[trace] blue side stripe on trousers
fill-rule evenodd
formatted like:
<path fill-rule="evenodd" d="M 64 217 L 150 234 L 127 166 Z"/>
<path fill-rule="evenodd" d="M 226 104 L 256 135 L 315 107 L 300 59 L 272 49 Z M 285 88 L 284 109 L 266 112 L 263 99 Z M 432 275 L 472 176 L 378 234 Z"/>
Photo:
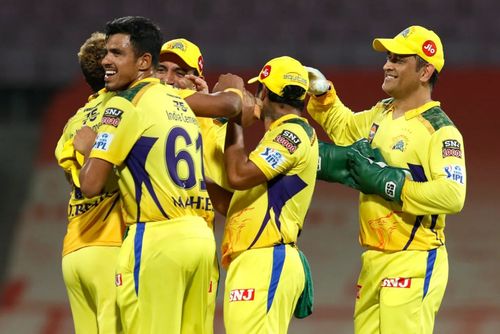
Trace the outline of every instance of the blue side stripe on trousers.
<path fill-rule="evenodd" d="M 437 253 L 437 249 L 433 249 L 433 250 L 428 251 L 427 265 L 425 278 L 424 285 L 423 297 L 424 299 L 428 291 L 433 271 Z"/>
<path fill-rule="evenodd" d="M 267 309 L 266 313 L 269 312 L 273 302 L 280 278 L 283 267 L 286 254 L 285 245 L 283 244 L 274 246 L 273 254 L 273 265 L 271 278 L 270 285 L 268 291 Z"/>
<path fill-rule="evenodd" d="M 136 295 L 138 295 L 139 291 L 139 275 L 141 263 L 142 248 L 143 244 L 143 239 L 145 228 L 145 223 L 136 223 L 136 232 L 134 240 L 134 259 L 135 257 L 134 266 L 134 279 Z"/>

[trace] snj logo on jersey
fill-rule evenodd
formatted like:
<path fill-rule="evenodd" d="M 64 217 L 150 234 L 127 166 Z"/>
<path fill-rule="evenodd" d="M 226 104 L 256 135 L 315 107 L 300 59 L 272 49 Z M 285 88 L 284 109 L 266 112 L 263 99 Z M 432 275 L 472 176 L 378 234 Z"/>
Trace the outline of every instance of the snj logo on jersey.
<path fill-rule="evenodd" d="M 276 137 L 275 137 L 273 141 L 278 143 L 280 144 L 287 149 L 290 154 L 293 154 L 297 149 L 301 141 L 298 136 L 294 133 L 288 130 L 284 130 Z"/>
<path fill-rule="evenodd" d="M 229 298 L 229 302 L 244 301 L 253 301 L 255 296 L 255 289 L 235 289 L 230 291 Z"/>
<path fill-rule="evenodd" d="M 120 273 L 115 275 L 115 286 L 122 286 L 123 284 L 122 278 L 122 274 Z"/>
<path fill-rule="evenodd" d="M 448 139 L 441 142 L 443 143 L 442 150 L 442 156 L 443 158 L 447 157 L 451 157 L 462 158 L 462 156 L 461 145 L 459 141 L 454 139 Z"/>
<path fill-rule="evenodd" d="M 411 286 L 411 278 L 405 278 L 400 277 L 396 278 L 387 278 L 383 279 L 381 283 L 381 287 L 396 288 L 410 288 Z"/>

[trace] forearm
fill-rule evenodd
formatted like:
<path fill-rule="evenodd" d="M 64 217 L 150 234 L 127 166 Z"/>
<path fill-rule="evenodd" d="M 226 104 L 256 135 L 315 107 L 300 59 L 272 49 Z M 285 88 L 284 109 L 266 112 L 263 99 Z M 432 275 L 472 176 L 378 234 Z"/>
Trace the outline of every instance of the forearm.
<path fill-rule="evenodd" d="M 370 125 L 369 114 L 359 113 L 355 114 L 348 108 L 347 108 L 337 96 L 333 88 L 325 94 L 319 97 L 312 96 L 307 106 L 307 110 L 313 119 L 320 124 L 327 134 L 329 138 L 339 145 L 349 145 L 360 138 L 367 137 Z"/>
<path fill-rule="evenodd" d="M 237 94 L 233 92 L 219 92 L 211 94 L 197 93 L 185 98 L 186 101 L 196 115 L 202 117 L 225 117 L 230 118 L 240 114 L 242 107 L 242 98 Z"/>
<path fill-rule="evenodd" d="M 248 189 L 259 184 L 261 184 L 267 181 L 266 177 L 262 171 L 250 160 L 245 148 L 244 143 L 242 127 L 232 121 L 227 124 L 226 142 L 224 156 L 225 165 L 227 177 L 230 187 L 236 190 Z"/>
<path fill-rule="evenodd" d="M 465 187 L 453 181 L 445 179 L 440 179 L 424 182 L 419 182 L 406 180 L 402 191 L 401 197 L 403 204 L 403 211 L 416 215 L 437 214 L 452 214 L 460 212 L 464 206 L 466 189 Z"/>
<path fill-rule="evenodd" d="M 225 142 L 224 159 L 226 171 L 230 185 L 233 186 L 234 181 L 243 178 L 241 165 L 242 167 L 249 162 L 248 156 L 245 149 L 244 144 L 243 130 L 241 126 L 230 120 L 227 125 Z"/>
<path fill-rule="evenodd" d="M 81 190 L 85 197 L 91 198 L 100 194 L 105 185 L 109 175 L 112 169 L 112 164 L 104 160 L 97 158 L 87 158 L 79 174 L 79 178 L 80 186 Z"/>

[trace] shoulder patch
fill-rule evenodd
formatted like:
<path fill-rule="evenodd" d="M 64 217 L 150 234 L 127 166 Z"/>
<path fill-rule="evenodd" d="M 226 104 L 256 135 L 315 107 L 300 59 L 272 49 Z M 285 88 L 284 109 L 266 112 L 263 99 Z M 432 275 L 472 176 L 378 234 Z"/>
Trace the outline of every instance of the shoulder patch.
<path fill-rule="evenodd" d="M 289 153 L 292 154 L 296 151 L 298 147 L 301 142 L 300 138 L 294 133 L 291 131 L 287 130 L 283 130 L 280 134 L 275 137 L 273 141 L 278 143 L 288 150 Z"/>
<path fill-rule="evenodd" d="M 450 157 L 462 158 L 462 154 L 461 145 L 459 141 L 455 139 L 447 139 L 442 141 L 442 156 L 443 158 Z"/>
<path fill-rule="evenodd" d="M 104 125 L 110 125 L 116 127 L 118 127 L 122 117 L 123 111 L 119 109 L 115 108 L 106 108 L 104 112 L 101 122 Z"/>
<path fill-rule="evenodd" d="M 132 102 L 141 89 L 150 84 L 149 82 L 143 82 L 145 83 L 141 83 L 131 88 L 127 89 L 123 91 L 117 92 L 117 94 L 116 95 L 124 98 L 131 102 Z"/>
<path fill-rule="evenodd" d="M 434 107 L 422 113 L 421 115 L 424 119 L 428 121 L 435 131 L 445 126 L 454 126 L 454 124 L 441 108 L 437 107 Z"/>

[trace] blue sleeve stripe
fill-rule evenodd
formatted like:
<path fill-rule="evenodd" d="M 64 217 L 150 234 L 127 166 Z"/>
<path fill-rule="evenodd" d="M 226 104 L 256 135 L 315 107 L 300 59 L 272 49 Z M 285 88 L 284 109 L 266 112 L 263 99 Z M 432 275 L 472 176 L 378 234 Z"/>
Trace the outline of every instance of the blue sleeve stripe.
<path fill-rule="evenodd" d="M 425 278 L 423 290 L 423 297 L 424 299 L 428 291 L 433 271 L 437 253 L 437 249 L 433 249 L 428 251 L 427 265 Z"/>
<path fill-rule="evenodd" d="M 143 244 L 143 240 L 145 228 L 145 223 L 138 222 L 136 225 L 136 232 L 134 240 L 134 279 L 136 295 L 138 295 L 139 291 L 139 276 L 141 264 L 142 248 Z"/>
<path fill-rule="evenodd" d="M 269 312 L 273 302 L 275 294 L 277 289 L 281 274 L 284 264 L 286 253 L 285 244 L 275 245 L 273 252 L 273 266 L 270 284 L 268 291 L 267 309 L 266 313 Z"/>

